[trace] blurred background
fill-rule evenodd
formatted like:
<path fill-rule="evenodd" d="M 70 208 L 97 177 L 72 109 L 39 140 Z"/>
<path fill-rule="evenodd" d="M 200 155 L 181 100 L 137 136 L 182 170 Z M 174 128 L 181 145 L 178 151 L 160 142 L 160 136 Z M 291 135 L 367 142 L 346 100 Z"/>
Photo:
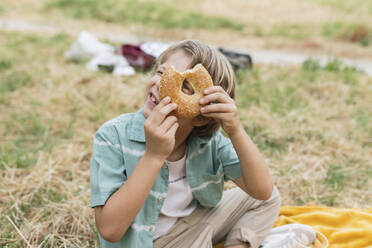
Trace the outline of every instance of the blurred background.
<path fill-rule="evenodd" d="M 156 42 L 155 51 L 172 42 L 184 39 L 198 39 L 217 47 L 236 52 L 240 57 L 248 55 L 252 60 L 253 66 L 245 64 L 235 70 L 238 80 L 236 101 L 243 126 L 264 155 L 274 180 L 282 195 L 284 205 L 305 205 L 310 204 L 352 208 L 370 208 L 372 180 L 372 0 L 231 0 L 227 1 L 167 0 L 152 1 L 116 0 L 1 0 L 0 8 L 0 247 L 98 247 L 93 213 L 90 208 L 89 167 L 94 132 L 105 122 L 123 113 L 133 112 L 142 107 L 145 85 L 149 77 L 148 70 L 140 65 L 134 65 L 133 70 L 115 76 L 110 65 L 96 66 L 96 71 L 87 68 L 93 54 L 75 52 L 85 49 L 78 37 L 84 29 L 96 47 L 105 47 L 117 54 L 122 52 L 122 45 L 138 46 L 147 42 Z M 66 56 L 67 51 L 74 52 L 76 56 Z M 226 188 L 236 187 L 233 183 L 227 183 Z"/>

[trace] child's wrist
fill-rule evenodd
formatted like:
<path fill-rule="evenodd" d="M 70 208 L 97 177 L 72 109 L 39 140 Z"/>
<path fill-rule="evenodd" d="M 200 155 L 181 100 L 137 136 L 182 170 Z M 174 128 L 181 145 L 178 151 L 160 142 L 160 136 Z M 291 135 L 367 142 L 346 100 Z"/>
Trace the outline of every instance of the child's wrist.
<path fill-rule="evenodd" d="M 165 161 L 166 159 L 166 157 L 160 156 L 161 155 L 150 153 L 152 152 L 145 151 L 143 158 L 148 160 L 151 161 L 151 164 L 157 166 L 157 167 L 161 167 Z"/>
<path fill-rule="evenodd" d="M 242 125 L 240 123 L 232 132 L 228 133 L 227 133 L 230 139 L 235 139 L 233 138 L 238 137 L 242 135 L 242 133 L 243 135 L 245 131 Z"/>

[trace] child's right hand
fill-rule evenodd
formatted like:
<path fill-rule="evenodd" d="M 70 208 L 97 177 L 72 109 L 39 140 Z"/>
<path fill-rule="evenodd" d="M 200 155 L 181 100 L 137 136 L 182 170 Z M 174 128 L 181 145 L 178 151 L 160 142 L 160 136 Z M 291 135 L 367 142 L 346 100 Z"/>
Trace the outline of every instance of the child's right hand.
<path fill-rule="evenodd" d="M 177 117 L 169 114 L 178 107 L 176 103 L 170 103 L 170 97 L 165 97 L 152 111 L 148 117 L 144 124 L 145 135 L 146 139 L 146 154 L 150 155 L 154 158 L 164 160 L 170 155 L 174 148 L 175 144 L 175 134 L 177 129 L 179 125 L 177 121 Z"/>

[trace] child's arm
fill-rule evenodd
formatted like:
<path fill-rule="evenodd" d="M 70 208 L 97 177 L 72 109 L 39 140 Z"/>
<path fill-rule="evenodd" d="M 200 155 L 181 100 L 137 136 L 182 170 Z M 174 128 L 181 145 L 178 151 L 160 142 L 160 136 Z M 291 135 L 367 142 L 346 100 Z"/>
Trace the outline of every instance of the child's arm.
<path fill-rule="evenodd" d="M 128 179 L 107 201 L 104 206 L 95 207 L 95 217 L 98 230 L 104 239 L 111 242 L 118 242 L 127 230 L 144 204 L 162 166 L 165 160 L 173 150 L 175 143 L 175 133 L 178 127 L 177 117 L 167 115 L 176 108 L 176 104 L 169 104 L 169 99 L 165 98 L 155 107 L 145 123 L 146 151 L 136 167 Z"/>
<path fill-rule="evenodd" d="M 262 200 L 266 200 L 270 198 L 273 190 L 273 185 L 269 171 L 259 151 L 249 136 L 245 131 L 243 127 L 239 126 L 241 127 L 233 134 L 229 136 L 231 140 L 240 162 L 242 171 L 242 177 L 240 177 L 234 181 L 240 187 L 244 190 L 251 196 L 257 199 Z"/>
<path fill-rule="evenodd" d="M 208 104 L 201 109 L 203 116 L 216 119 L 224 130 L 229 136 L 239 159 L 242 171 L 242 176 L 235 181 L 238 185 L 240 187 L 251 196 L 257 199 L 264 200 L 269 199 L 272 193 L 273 186 L 269 170 L 264 161 L 259 151 L 248 135 L 245 131 L 240 122 L 238 115 L 237 108 L 233 99 L 226 93 L 222 87 L 218 86 L 214 86 L 207 89 L 204 96 L 200 101 L 201 104 Z"/>

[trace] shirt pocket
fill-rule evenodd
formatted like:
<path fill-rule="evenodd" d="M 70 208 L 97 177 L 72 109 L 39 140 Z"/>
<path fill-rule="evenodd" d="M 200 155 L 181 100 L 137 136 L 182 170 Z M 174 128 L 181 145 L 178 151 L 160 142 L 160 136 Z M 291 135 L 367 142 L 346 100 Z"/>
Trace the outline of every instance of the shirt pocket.
<path fill-rule="evenodd" d="M 198 199 L 201 204 L 202 205 L 208 207 L 212 207 L 217 205 L 221 199 L 222 197 L 224 186 L 224 174 L 223 169 L 221 164 L 215 174 L 205 173 L 204 172 L 201 176 L 202 178 L 201 189 L 197 191 Z"/>
<path fill-rule="evenodd" d="M 223 181 L 224 176 L 223 167 L 221 163 L 220 162 L 216 172 L 212 174 L 208 173 L 203 173 L 202 176 L 204 180 L 216 182 L 220 181 L 221 178 Z"/>

